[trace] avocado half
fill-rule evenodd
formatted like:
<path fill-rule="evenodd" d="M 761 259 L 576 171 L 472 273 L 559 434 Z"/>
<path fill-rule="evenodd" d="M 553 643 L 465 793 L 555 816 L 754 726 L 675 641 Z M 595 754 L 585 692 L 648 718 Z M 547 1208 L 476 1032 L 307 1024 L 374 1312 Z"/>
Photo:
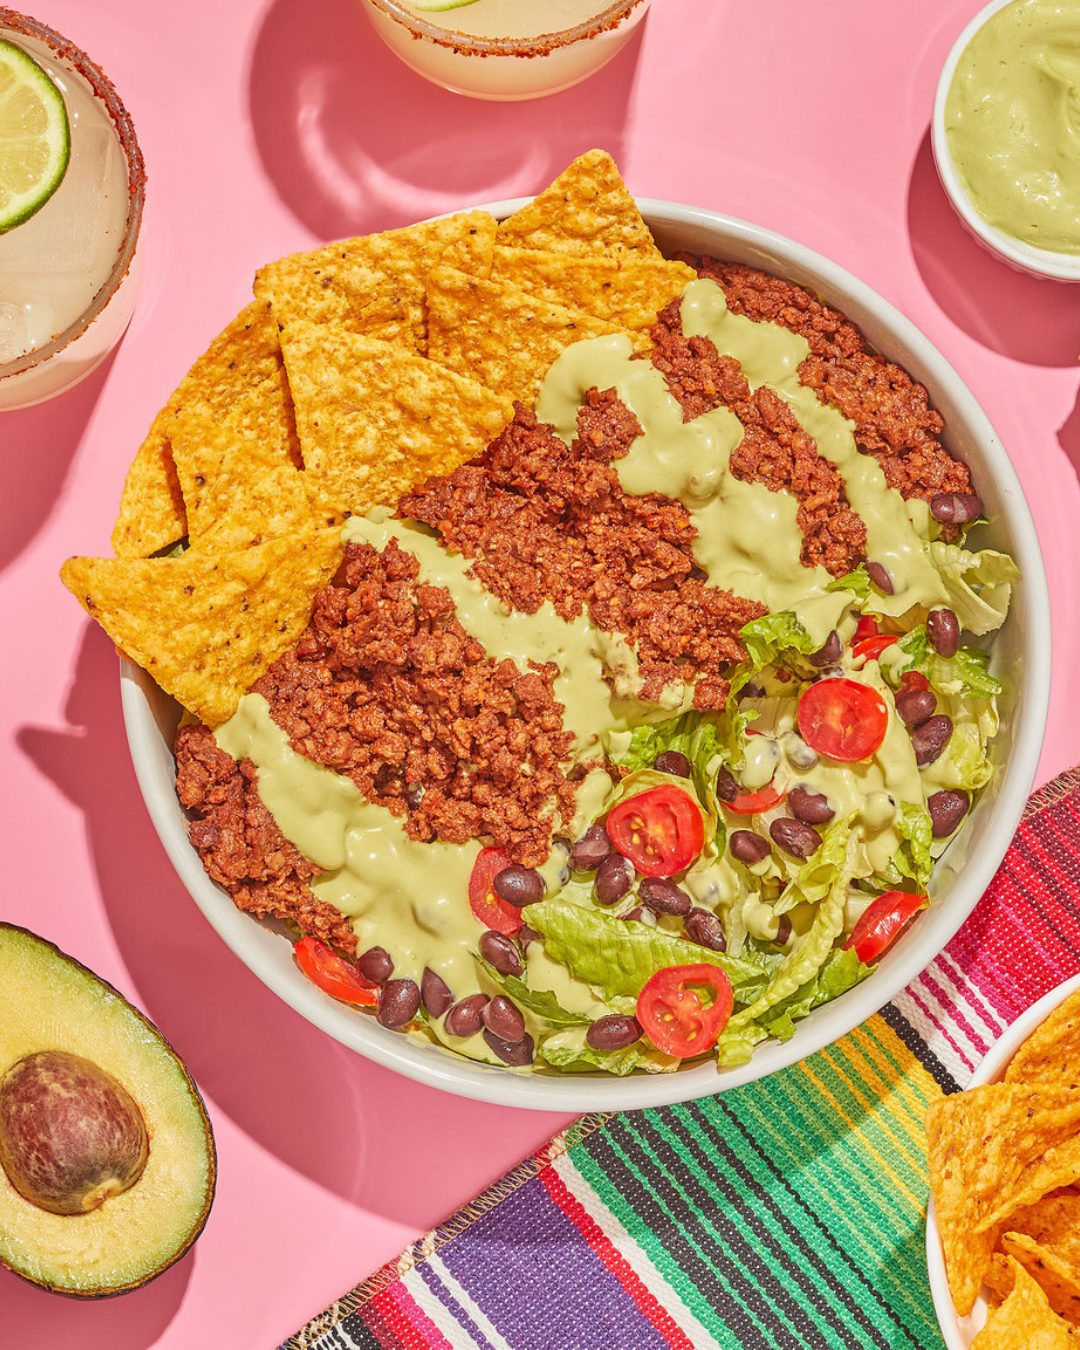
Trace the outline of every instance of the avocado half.
<path fill-rule="evenodd" d="M 55 1213 L 27 1200 L 0 1167 L 0 1264 L 42 1288 L 75 1296 L 100 1297 L 135 1289 L 167 1269 L 188 1250 L 204 1226 L 212 1202 L 216 1178 L 216 1157 L 211 1125 L 200 1094 L 177 1054 L 154 1026 L 114 988 L 51 943 L 22 928 L 0 922 L 0 1083 L 19 1062 L 48 1051 L 89 1061 L 122 1086 L 142 1115 L 149 1148 L 140 1174 L 127 1188 L 85 1213 Z"/>

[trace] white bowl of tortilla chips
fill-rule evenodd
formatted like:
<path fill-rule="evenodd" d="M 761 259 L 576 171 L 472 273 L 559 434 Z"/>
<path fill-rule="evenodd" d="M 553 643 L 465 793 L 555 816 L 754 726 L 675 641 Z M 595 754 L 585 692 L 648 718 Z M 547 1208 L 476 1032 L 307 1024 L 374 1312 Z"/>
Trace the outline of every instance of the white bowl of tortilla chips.
<path fill-rule="evenodd" d="M 601 183 L 573 200 L 556 193 L 569 259 L 562 283 L 577 288 L 610 274 L 609 249 L 628 242 L 643 248 L 649 278 L 626 301 L 620 322 L 633 333 L 643 331 L 678 271 L 663 260 L 683 251 L 743 262 L 801 283 L 847 314 L 886 357 L 902 362 L 946 419 L 948 449 L 970 467 L 989 522 L 979 527 L 982 544 L 1011 553 L 1022 571 L 1005 628 L 994 639 L 992 669 L 1003 682 L 1001 731 L 993 746 L 996 774 L 933 875 L 930 908 L 884 957 L 873 977 L 806 1017 L 788 1041 L 761 1044 L 749 1063 L 718 1072 L 713 1062 L 652 1075 L 544 1074 L 474 1062 L 395 1031 L 324 994 L 299 972 L 281 924 L 256 922 L 209 880 L 191 843 L 175 791 L 172 740 L 183 703 L 212 724 L 302 629 L 313 586 L 334 567 L 335 503 L 345 483 L 355 502 L 393 501 L 410 482 L 449 468 L 429 442 L 392 417 L 356 415 L 351 393 L 319 380 L 319 348 L 326 341 L 367 362 L 424 321 L 423 285 L 434 285 L 452 339 L 480 377 L 461 387 L 425 367 L 422 353 L 406 357 L 403 378 L 420 390 L 430 381 L 462 462 L 479 451 L 504 412 L 508 389 L 526 402 L 565 334 L 566 323 L 539 297 L 528 341 L 489 340 L 500 302 L 481 279 L 465 283 L 428 268 L 423 242 L 447 227 L 437 221 L 364 244 L 362 266 L 346 241 L 260 272 L 256 294 L 280 268 L 309 268 L 295 289 L 309 315 L 300 324 L 296 425 L 320 418 L 337 428 L 318 467 L 330 492 L 294 496 L 298 446 L 279 414 L 288 395 L 274 329 L 262 329 L 259 307 L 246 311 L 203 360 L 212 389 L 181 385 L 153 429 L 132 470 L 113 543 L 135 584 L 160 576 L 160 550 L 194 528 L 202 544 L 173 568 L 177 613 L 191 595 L 194 608 L 218 618 L 219 642 L 185 657 L 179 624 L 166 657 L 139 647 L 139 633 L 109 629 L 116 643 L 136 660 L 122 664 L 123 707 L 131 753 L 151 817 L 183 882 L 223 940 L 271 989 L 311 1022 L 356 1051 L 415 1080 L 489 1102 L 560 1111 L 642 1108 L 703 1096 L 766 1076 L 834 1041 L 874 1012 L 929 963 L 958 928 L 990 880 L 1009 842 L 1033 780 L 1041 745 L 1049 681 L 1048 603 L 1037 539 L 1015 473 L 988 420 L 948 363 L 896 309 L 840 267 L 771 231 L 703 209 L 629 197 L 606 155 L 584 158 Z M 224 470 L 217 494 L 199 457 L 223 427 L 245 419 L 255 455 L 273 455 L 261 482 L 246 485 Z M 464 233 L 481 233 L 509 217 L 531 229 L 551 229 L 551 188 L 532 205 L 516 201 L 480 208 Z M 81 597 L 112 578 L 117 560 L 74 560 L 64 580 Z M 254 371 L 241 399 L 214 390 L 213 380 L 231 370 L 239 347 Z M 216 508 L 246 496 L 260 524 L 255 531 Z M 354 465 L 341 448 L 367 436 L 373 448 Z M 380 291 L 370 278 L 384 264 L 396 269 L 393 286 Z M 392 252 L 404 239 L 420 242 L 403 262 Z M 226 540 L 228 564 L 205 546 Z M 258 416 L 250 411 L 251 390 L 261 390 Z M 504 322 L 513 325 L 517 306 L 504 304 Z M 576 335 L 598 331 L 579 317 Z M 300 534 L 303 548 L 281 543 Z M 341 330 L 359 322 L 364 334 Z M 460 234 L 451 246 L 470 249 Z"/>
<path fill-rule="evenodd" d="M 948 1350 L 967 1350 L 974 1344 L 1005 1350 L 1072 1344 L 1070 1328 L 1080 1327 L 1080 1093 L 1076 1089 L 1080 1067 L 1080 975 L 1047 993 L 1010 1026 L 981 1062 L 966 1091 L 935 1105 L 927 1119 L 933 1193 L 927 1216 L 927 1265 L 935 1307 Z"/>

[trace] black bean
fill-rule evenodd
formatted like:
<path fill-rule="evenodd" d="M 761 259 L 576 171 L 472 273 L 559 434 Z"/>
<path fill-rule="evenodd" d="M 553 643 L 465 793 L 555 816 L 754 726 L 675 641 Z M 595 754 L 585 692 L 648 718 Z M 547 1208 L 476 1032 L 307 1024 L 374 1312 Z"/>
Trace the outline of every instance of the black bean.
<path fill-rule="evenodd" d="M 604 825 L 598 823 L 589 827 L 578 841 L 572 845 L 570 853 L 570 865 L 577 871 L 595 871 L 612 850 L 612 844 Z"/>
<path fill-rule="evenodd" d="M 524 1035 L 525 1029 L 524 1017 L 521 1011 L 507 996 L 499 994 L 495 996 L 487 1003 L 482 1012 L 482 1019 L 485 1027 L 495 1035 L 508 1042 L 516 1042 Z"/>
<path fill-rule="evenodd" d="M 748 681 L 740 690 L 738 696 L 739 701 L 749 698 L 763 698 L 766 692 L 763 686 L 755 681 Z"/>
<path fill-rule="evenodd" d="M 638 906 L 627 912 L 617 916 L 624 921 L 641 921 L 645 912 L 642 907 Z"/>
<path fill-rule="evenodd" d="M 540 901 L 544 895 L 544 884 L 542 876 L 537 870 L 513 862 L 494 876 L 491 886 L 498 897 L 517 908 L 522 908 Z"/>
<path fill-rule="evenodd" d="M 836 630 L 832 630 L 821 648 L 809 655 L 807 659 L 815 668 L 833 664 L 840 660 L 843 650 L 843 644 Z"/>
<path fill-rule="evenodd" d="M 958 827 L 970 808 L 970 795 L 962 790 L 940 790 L 927 798 L 927 806 L 932 822 L 932 833 L 935 838 L 945 838 L 951 835 Z"/>
<path fill-rule="evenodd" d="M 730 770 L 725 767 L 721 767 L 717 774 L 715 791 L 718 798 L 724 802 L 734 801 L 739 795 L 741 790 L 738 782 Z"/>
<path fill-rule="evenodd" d="M 388 980 L 382 987 L 378 1005 L 377 1019 L 382 1026 L 389 1028 L 397 1028 L 405 1025 L 416 1016 L 420 1005 L 420 988 L 414 980 L 406 978 Z"/>
<path fill-rule="evenodd" d="M 407 787 L 405 795 L 405 799 L 407 806 L 410 811 L 415 811 L 421 805 L 425 790 L 423 784 L 412 784 Z"/>
<path fill-rule="evenodd" d="M 951 718 L 944 714 L 937 714 L 912 730 L 911 737 L 917 765 L 923 766 L 932 763 L 939 757 L 952 735 L 953 725 Z"/>
<path fill-rule="evenodd" d="M 357 959 L 356 964 L 361 975 L 367 980 L 374 984 L 381 984 L 392 975 L 394 967 L 393 960 L 383 947 L 375 946 L 362 953 Z"/>
<path fill-rule="evenodd" d="M 670 879 L 657 877 L 646 877 L 638 886 L 638 897 L 642 904 L 657 913 L 669 914 L 681 916 L 689 913 L 692 905 L 690 896 Z"/>
<path fill-rule="evenodd" d="M 476 993 L 461 1000 L 452 1007 L 446 1015 L 444 1029 L 452 1036 L 464 1038 L 477 1034 L 482 1028 L 482 1012 L 489 1000 L 484 993 Z"/>
<path fill-rule="evenodd" d="M 883 565 L 876 561 L 866 561 L 865 569 L 873 585 L 884 594 L 893 595 L 893 585 L 890 575 Z"/>
<path fill-rule="evenodd" d="M 722 923 L 717 915 L 703 908 L 693 907 L 684 920 L 684 929 L 687 936 L 691 941 L 715 951 L 722 952 L 726 950 L 726 937 Z"/>
<path fill-rule="evenodd" d="M 672 775 L 689 778 L 691 773 L 691 765 L 689 759 L 681 751 L 662 751 L 654 760 L 654 768 L 658 771 Z"/>
<path fill-rule="evenodd" d="M 518 1040 L 513 1042 L 505 1040 L 486 1028 L 483 1033 L 483 1039 L 496 1056 L 504 1062 L 513 1067 L 521 1067 L 532 1063 L 534 1058 L 534 1039 L 527 1033 Z"/>
<path fill-rule="evenodd" d="M 627 860 L 616 852 L 603 861 L 597 871 L 594 886 L 595 894 L 599 903 L 606 905 L 614 904 L 629 892 L 633 881 L 633 868 Z"/>
<path fill-rule="evenodd" d="M 948 608 L 939 608 L 929 612 L 926 623 L 927 638 L 930 646 L 942 657 L 949 658 L 955 656 L 959 647 L 960 635 L 960 625 L 955 612 Z"/>
<path fill-rule="evenodd" d="M 779 916 L 778 923 L 778 930 L 774 942 L 780 946 L 785 946 L 790 939 L 792 932 L 791 920 L 785 912 Z"/>
<path fill-rule="evenodd" d="M 429 1015 L 437 1019 L 443 1015 L 454 1003 L 453 995 L 443 978 L 430 968 L 425 968 L 421 980 L 420 991 L 423 1004 Z"/>
<path fill-rule="evenodd" d="M 814 854 L 821 843 L 821 837 L 811 824 L 789 817 L 779 817 L 772 822 L 769 827 L 770 836 L 777 845 L 790 855 L 800 859 L 806 859 Z"/>
<path fill-rule="evenodd" d="M 824 824 L 832 820 L 835 814 L 827 796 L 800 784 L 789 793 L 787 801 L 788 808 L 793 816 L 798 820 L 814 825 Z"/>
<path fill-rule="evenodd" d="M 604 1051 L 613 1051 L 625 1048 L 640 1038 L 642 1034 L 642 1027 L 634 1016 L 613 1014 L 601 1018 L 591 1024 L 586 1034 L 586 1041 L 592 1048 Z"/>
<path fill-rule="evenodd" d="M 750 830 L 741 829 L 733 831 L 728 840 L 729 849 L 733 857 L 747 865 L 752 865 L 763 860 L 771 851 L 768 841 L 761 836 Z"/>
<path fill-rule="evenodd" d="M 940 493 L 931 497 L 929 507 L 932 517 L 941 523 L 962 525 L 971 523 L 982 514 L 982 502 L 976 494 Z"/>
<path fill-rule="evenodd" d="M 523 924 L 517 933 L 517 939 L 521 947 L 522 951 L 527 951 L 529 946 L 534 942 L 539 940 L 540 935 L 537 931 L 532 929 L 529 925 Z"/>
<path fill-rule="evenodd" d="M 496 970 L 504 976 L 520 976 L 524 968 L 520 950 L 511 937 L 488 929 L 481 937 L 479 947 L 481 956 Z"/>
<path fill-rule="evenodd" d="M 924 723 L 934 714 L 937 704 L 936 697 L 931 690 L 911 689 L 899 693 L 895 699 L 896 710 L 902 721 L 909 727 L 917 727 Z"/>
<path fill-rule="evenodd" d="M 797 768 L 808 769 L 817 766 L 819 755 L 798 735 L 794 732 L 790 732 L 782 739 L 783 750 L 790 763 Z"/>

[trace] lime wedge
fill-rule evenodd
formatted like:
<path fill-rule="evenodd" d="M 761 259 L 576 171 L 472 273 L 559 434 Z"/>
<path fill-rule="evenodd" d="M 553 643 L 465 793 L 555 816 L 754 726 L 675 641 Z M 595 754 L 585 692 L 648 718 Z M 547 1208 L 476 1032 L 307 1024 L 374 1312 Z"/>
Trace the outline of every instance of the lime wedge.
<path fill-rule="evenodd" d="M 475 3 L 477 0 L 412 0 L 412 7 L 415 11 L 424 12 L 444 12 Z"/>
<path fill-rule="evenodd" d="M 61 93 L 43 69 L 19 47 L 0 38 L 0 235 L 18 225 L 38 211 L 55 191 L 66 172 L 70 153 L 70 135 L 67 113 Z"/>

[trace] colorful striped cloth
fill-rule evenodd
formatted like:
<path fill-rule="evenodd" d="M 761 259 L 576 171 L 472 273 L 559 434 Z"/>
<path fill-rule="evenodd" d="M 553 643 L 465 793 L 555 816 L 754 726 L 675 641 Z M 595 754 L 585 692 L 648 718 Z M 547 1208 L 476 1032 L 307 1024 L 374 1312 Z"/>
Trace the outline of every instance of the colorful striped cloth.
<path fill-rule="evenodd" d="M 931 1304 L 924 1255 L 926 1180 L 923 1121 L 927 1105 L 940 1093 L 958 1091 L 1002 1030 L 1046 991 L 1080 970 L 1080 768 L 1036 792 L 991 887 L 945 952 L 899 996 L 840 1042 L 765 1080 L 687 1105 L 582 1118 L 443 1225 L 340 1299 L 286 1342 L 283 1350 L 803 1350 L 827 1347 L 938 1350 L 943 1344 Z"/>

